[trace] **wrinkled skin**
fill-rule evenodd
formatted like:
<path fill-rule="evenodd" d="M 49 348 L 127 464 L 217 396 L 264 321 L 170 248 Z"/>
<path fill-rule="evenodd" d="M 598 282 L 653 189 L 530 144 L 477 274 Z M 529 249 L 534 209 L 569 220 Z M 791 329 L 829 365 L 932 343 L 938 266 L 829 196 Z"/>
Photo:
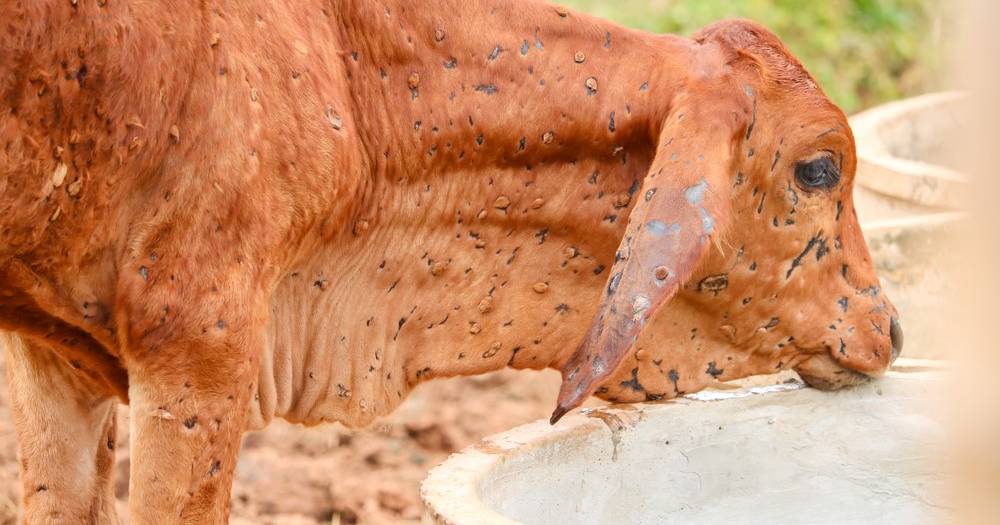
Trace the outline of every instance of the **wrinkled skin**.
<path fill-rule="evenodd" d="M 718 381 L 792 368 L 817 387 L 836 388 L 881 375 L 902 344 L 894 309 L 880 291 L 852 205 L 855 147 L 845 118 L 774 36 L 752 23 L 733 21 L 710 26 L 692 39 L 640 33 L 534 1 L 381 1 L 225 2 L 209 7 L 177 0 L 166 6 L 139 3 L 0 0 L 0 329 L 7 331 L 8 376 L 18 432 L 26 522 L 113 523 L 114 403 L 129 402 L 131 413 L 130 523 L 224 523 L 241 435 L 279 416 L 293 422 L 363 425 L 396 407 L 416 384 L 435 377 L 478 374 L 501 368 L 559 368 L 565 376 L 554 420 L 593 393 L 612 401 L 664 400 Z M 796 175 L 817 160 L 840 175 L 836 184 L 812 188 Z"/>

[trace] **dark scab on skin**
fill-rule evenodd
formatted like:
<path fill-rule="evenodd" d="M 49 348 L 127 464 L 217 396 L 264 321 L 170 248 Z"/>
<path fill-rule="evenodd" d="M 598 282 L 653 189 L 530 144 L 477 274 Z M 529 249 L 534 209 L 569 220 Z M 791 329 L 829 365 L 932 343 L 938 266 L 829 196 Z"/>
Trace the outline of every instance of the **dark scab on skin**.
<path fill-rule="evenodd" d="M 398 321 L 397 330 L 393 338 L 394 341 L 397 340 L 399 334 L 401 330 L 401 329 L 407 321 L 407 317 L 401 317 Z"/>
<path fill-rule="evenodd" d="M 622 272 L 620 271 L 613 275 L 609 281 L 606 292 L 607 296 L 609 297 L 613 296 L 616 292 L 621 280 L 622 276 Z"/>
<path fill-rule="evenodd" d="M 680 391 L 678 387 L 679 376 L 678 372 L 674 369 L 670 369 L 667 375 L 669 380 L 673 383 L 675 394 L 680 394 Z"/>
<path fill-rule="evenodd" d="M 519 351 L 520 351 L 524 348 L 520 346 L 519 346 L 512 348 L 512 352 L 506 366 L 511 367 Z"/>
<path fill-rule="evenodd" d="M 825 246 L 825 239 L 822 238 L 822 231 L 809 239 L 806 246 L 800 254 L 794 258 L 789 269 L 786 274 L 786 280 L 790 278 L 794 270 L 801 265 L 802 259 L 818 244 L 823 242 Z"/>
<path fill-rule="evenodd" d="M 706 370 L 706 374 L 710 375 L 712 378 L 717 378 L 724 373 L 724 369 L 717 368 L 716 362 L 714 361 L 709 362 Z"/>
<path fill-rule="evenodd" d="M 489 95 L 493 95 L 498 92 L 498 87 L 494 84 L 479 84 L 474 87 L 475 91 Z"/>
<path fill-rule="evenodd" d="M 875 297 L 883 290 L 877 286 L 873 285 L 867 288 L 863 288 L 860 290 L 858 290 L 858 295 L 865 295 L 869 297 Z"/>
<path fill-rule="evenodd" d="M 829 253 L 829 248 L 826 239 L 822 237 L 819 241 L 816 252 L 816 260 L 819 261 L 826 255 Z"/>
<path fill-rule="evenodd" d="M 82 63 L 76 73 L 75 78 L 80 88 L 84 87 L 86 78 L 88 73 L 88 68 L 86 64 Z M 75 3 L 74 6 L 75 9 Z"/>
<path fill-rule="evenodd" d="M 706 277 L 698 283 L 698 292 L 712 292 L 717 295 L 728 287 L 728 274 L 719 274 Z"/>
<path fill-rule="evenodd" d="M 640 383 L 637 376 L 638 372 L 638 368 L 633 368 L 631 371 L 631 379 L 627 381 L 622 381 L 620 384 L 621 387 L 629 389 L 636 392 L 640 392 L 644 391 L 644 387 Z"/>
<path fill-rule="evenodd" d="M 536 239 L 538 239 L 538 245 L 544 244 L 547 236 L 549 232 L 548 228 L 544 228 L 537 231 L 535 235 Z"/>

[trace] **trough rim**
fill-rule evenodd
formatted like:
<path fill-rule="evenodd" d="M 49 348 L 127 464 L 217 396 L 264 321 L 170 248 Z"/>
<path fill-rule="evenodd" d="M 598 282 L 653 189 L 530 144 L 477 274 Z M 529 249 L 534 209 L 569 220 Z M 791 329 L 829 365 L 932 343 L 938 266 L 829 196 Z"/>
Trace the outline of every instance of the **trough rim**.
<path fill-rule="evenodd" d="M 945 105 L 969 98 L 968 93 L 963 91 L 945 91 L 922 95 L 883 104 L 854 115 L 849 120 L 856 141 L 858 164 L 856 183 L 877 193 L 927 206 L 951 210 L 962 209 L 965 194 L 968 190 L 968 177 L 961 172 L 939 165 L 916 160 L 897 157 L 891 154 L 880 132 L 883 125 L 910 114 L 941 105 Z"/>
<path fill-rule="evenodd" d="M 483 502 L 478 490 L 485 475 L 512 455 L 516 455 L 528 447 L 540 447 L 552 442 L 573 438 L 582 439 L 593 431 L 610 433 L 608 420 L 630 426 L 644 419 L 643 409 L 665 405 L 665 403 L 638 403 L 634 404 L 618 404 L 585 409 L 569 414 L 553 427 L 544 418 L 485 438 L 479 442 L 451 455 L 443 462 L 432 469 L 421 484 L 420 494 L 424 509 L 422 522 L 426 525 L 463 525 L 471 523 L 486 525 L 521 525 L 520 523 L 498 513 Z M 751 396 L 766 395 L 810 388 L 799 380 L 774 385 L 742 388 L 734 390 L 706 390 L 676 398 L 670 403 L 711 403 Z M 953 365 L 949 361 L 903 358 L 898 358 L 886 374 L 887 377 L 920 377 L 949 370 Z"/>

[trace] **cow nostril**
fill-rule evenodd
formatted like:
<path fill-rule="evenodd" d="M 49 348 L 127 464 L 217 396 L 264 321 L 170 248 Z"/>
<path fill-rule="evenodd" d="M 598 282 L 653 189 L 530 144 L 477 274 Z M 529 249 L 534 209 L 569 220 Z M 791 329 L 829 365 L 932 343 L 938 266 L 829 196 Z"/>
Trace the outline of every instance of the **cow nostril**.
<path fill-rule="evenodd" d="M 893 317 L 890 322 L 890 336 L 892 348 L 892 361 L 895 361 L 900 354 L 903 346 L 904 337 L 899 320 L 897 318 Z"/>

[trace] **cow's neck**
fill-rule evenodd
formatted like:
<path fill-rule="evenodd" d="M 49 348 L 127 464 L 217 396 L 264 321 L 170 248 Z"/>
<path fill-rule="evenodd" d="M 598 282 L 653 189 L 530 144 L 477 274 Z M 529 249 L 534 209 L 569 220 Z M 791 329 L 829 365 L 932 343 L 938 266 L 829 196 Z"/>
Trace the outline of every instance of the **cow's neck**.
<path fill-rule="evenodd" d="M 345 60 L 350 71 L 370 157 L 382 173 L 404 173 L 410 177 L 447 171 L 451 168 L 522 165 L 605 157 L 619 148 L 651 143 L 668 109 L 679 78 L 673 72 L 682 71 L 690 41 L 641 33 L 540 2 L 462 1 L 433 0 L 414 5 L 409 2 L 388 0 L 384 2 L 343 1 L 340 14 L 345 44 Z"/>

